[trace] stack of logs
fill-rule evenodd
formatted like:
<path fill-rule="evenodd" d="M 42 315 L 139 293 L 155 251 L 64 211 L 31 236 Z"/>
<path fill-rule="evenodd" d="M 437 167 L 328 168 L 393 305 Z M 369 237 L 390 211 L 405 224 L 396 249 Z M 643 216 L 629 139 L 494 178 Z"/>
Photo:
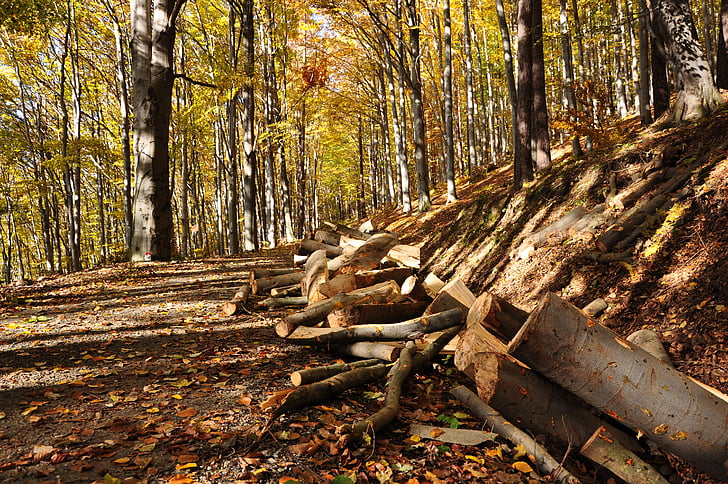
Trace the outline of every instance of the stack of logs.
<path fill-rule="evenodd" d="M 379 430 L 396 416 L 401 387 L 409 372 L 421 370 L 449 341 L 454 349 L 456 366 L 474 381 L 478 396 L 462 386 L 453 390 L 453 394 L 505 438 L 524 446 L 532 462 L 559 482 L 577 483 L 577 479 L 527 434 L 545 435 L 550 442 L 581 449 L 581 453 L 629 483 L 667 483 L 664 478 L 636 454 L 642 454 L 645 439 L 718 479 L 728 481 L 728 397 L 674 370 L 655 333 L 645 342 L 641 340 L 644 332 L 624 340 L 593 319 L 593 306 L 579 310 L 553 294 L 547 294 L 532 315 L 487 292 L 477 297 L 457 278 L 446 284 L 433 275 L 418 276 L 419 259 L 416 247 L 400 245 L 394 233 L 369 234 L 333 224 L 299 245 L 302 268 L 251 272 L 249 289 L 243 288 L 229 304 L 229 311 L 239 311 L 250 293 L 271 295 L 259 304 L 269 308 L 294 305 L 306 306 L 282 319 L 276 326 L 277 334 L 291 343 L 320 346 L 343 354 L 368 360 L 293 373 L 295 387 L 277 393 L 263 406 L 272 409 L 272 419 L 307 405 L 314 405 L 345 390 L 387 377 L 387 392 L 384 408 L 372 417 L 340 429 L 346 441 Z M 430 344 L 419 354 L 412 342 L 422 343 L 431 335 Z M 391 369 L 380 361 L 397 361 Z"/>

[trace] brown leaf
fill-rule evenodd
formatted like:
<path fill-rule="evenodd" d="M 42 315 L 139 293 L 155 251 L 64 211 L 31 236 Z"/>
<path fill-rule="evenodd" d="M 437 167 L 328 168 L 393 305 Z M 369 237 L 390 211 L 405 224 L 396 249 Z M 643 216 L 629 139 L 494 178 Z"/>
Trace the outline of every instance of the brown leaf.
<path fill-rule="evenodd" d="M 196 411 L 198 410 L 193 407 L 189 407 L 176 413 L 178 417 L 186 418 L 195 416 L 198 412 Z"/>
<path fill-rule="evenodd" d="M 178 462 L 178 463 L 183 464 L 192 463 L 197 461 L 198 460 L 198 456 L 193 454 L 181 454 L 183 455 L 178 455 L 176 458 Z"/>

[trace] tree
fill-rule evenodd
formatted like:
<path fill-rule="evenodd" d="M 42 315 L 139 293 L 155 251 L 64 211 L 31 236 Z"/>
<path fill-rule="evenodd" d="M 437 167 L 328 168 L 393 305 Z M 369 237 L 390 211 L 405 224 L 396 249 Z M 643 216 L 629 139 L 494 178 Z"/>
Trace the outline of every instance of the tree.
<path fill-rule="evenodd" d="M 542 0 L 532 0 L 532 23 L 533 37 L 532 60 L 533 120 L 531 145 L 535 148 L 534 161 L 535 166 L 538 171 L 545 169 L 551 162 L 548 112 L 546 94 L 543 28 Z"/>
<path fill-rule="evenodd" d="M 244 226 L 243 234 L 244 250 L 258 250 L 257 218 L 256 209 L 256 186 L 257 154 L 254 129 L 255 124 L 254 93 L 253 83 L 255 60 L 253 4 L 253 0 L 243 0 L 241 11 L 241 20 L 243 51 L 245 57 L 244 72 L 244 82 L 242 91 L 243 141 L 244 158 L 243 191 Z"/>
<path fill-rule="evenodd" d="M 717 46 L 717 65 L 716 69 L 717 79 L 717 87 L 724 89 L 728 89 L 728 0 L 722 0 L 721 4 L 720 23 L 720 28 L 718 33 Z"/>
<path fill-rule="evenodd" d="M 170 260 L 173 233 L 169 171 L 169 130 L 172 107 L 171 98 L 174 79 L 174 65 L 173 58 L 176 33 L 176 22 L 185 0 L 157 0 L 154 5 L 153 19 L 151 0 L 131 0 L 133 100 L 134 114 L 134 134 L 136 159 L 131 260 L 136 261 L 151 257 L 155 260 Z"/>
<path fill-rule="evenodd" d="M 444 55 L 445 53 L 443 78 L 445 103 L 444 102 L 445 126 L 445 158 L 447 190 L 447 202 L 451 203 L 457 200 L 454 167 L 454 145 L 453 122 L 453 100 L 452 77 L 453 62 L 452 61 L 452 42 L 451 25 L 450 4 L 450 0 L 443 0 L 444 34 Z"/>
<path fill-rule="evenodd" d="M 531 0 L 518 0 L 518 80 L 517 103 L 517 136 L 514 148 L 514 190 L 519 190 L 525 182 L 533 181 L 533 170 L 531 148 L 532 131 L 533 81 L 533 25 L 532 4 Z"/>
<path fill-rule="evenodd" d="M 682 121 L 702 117 L 714 109 L 722 100 L 712 78 L 709 64 L 698 41 L 697 33 L 693 22 L 688 0 L 656 0 L 653 4 L 654 20 L 653 24 L 657 35 L 665 46 L 668 59 L 674 67 L 679 83 L 679 90 L 676 100 L 664 122 L 667 126 L 678 124 Z"/>

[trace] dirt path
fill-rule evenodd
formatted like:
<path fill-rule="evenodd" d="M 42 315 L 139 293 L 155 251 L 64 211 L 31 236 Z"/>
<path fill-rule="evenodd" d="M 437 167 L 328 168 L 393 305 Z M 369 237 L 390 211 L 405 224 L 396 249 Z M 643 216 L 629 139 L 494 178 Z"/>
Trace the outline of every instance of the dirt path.
<path fill-rule="evenodd" d="M 335 357 L 322 351 L 286 345 L 273 333 L 274 318 L 282 313 L 256 313 L 240 317 L 223 317 L 219 307 L 237 290 L 250 267 L 283 265 L 283 254 L 271 257 L 163 264 L 122 265 L 48 279 L 31 285 L 7 288 L 0 314 L 0 482 L 131 482 L 285 482 L 288 475 L 302 482 L 327 482 L 345 474 L 358 482 L 509 482 L 540 482 L 536 475 L 519 472 L 508 463 L 509 449 L 502 449 L 496 442 L 479 448 L 409 440 L 406 430 L 411 421 L 434 424 L 443 419 L 457 419 L 458 409 L 446 393 L 452 385 L 447 368 L 418 379 L 408 390 L 400 422 L 376 441 L 374 449 L 341 449 L 336 446 L 335 427 L 378 409 L 376 386 L 367 394 L 346 395 L 339 401 L 280 419 L 263 441 L 251 447 L 251 437 L 266 421 L 258 406 L 272 392 L 289 386 L 288 373 L 304 366 L 334 362 Z M 461 423 L 477 427 L 479 423 L 460 414 Z M 499 452 L 505 459 L 491 457 Z"/>

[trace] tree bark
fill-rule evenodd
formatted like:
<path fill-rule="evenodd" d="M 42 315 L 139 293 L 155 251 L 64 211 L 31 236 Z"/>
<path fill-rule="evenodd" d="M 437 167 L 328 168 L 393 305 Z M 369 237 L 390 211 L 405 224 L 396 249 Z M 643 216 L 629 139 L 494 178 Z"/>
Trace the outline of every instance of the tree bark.
<path fill-rule="evenodd" d="M 296 371 L 291 374 L 291 380 L 294 386 L 300 386 L 320 381 L 351 370 L 357 368 L 373 366 L 383 362 L 378 359 L 369 359 L 365 360 L 361 360 L 350 363 L 341 363 L 311 368 Z"/>
<path fill-rule="evenodd" d="M 444 101 L 445 145 L 445 178 L 447 186 L 447 203 L 451 203 L 457 200 L 455 180 L 454 146 L 453 115 L 453 104 L 452 71 L 453 67 L 452 58 L 452 40 L 451 27 L 450 0 L 443 0 L 444 38 L 444 62 L 443 79 Z"/>
<path fill-rule="evenodd" d="M 343 355 L 361 358 L 374 358 L 385 361 L 392 362 L 398 358 L 402 347 L 390 344 L 371 342 L 356 342 L 351 344 L 331 345 L 330 347 L 331 351 Z"/>
<path fill-rule="evenodd" d="M 534 164 L 537 171 L 542 171 L 550 165 L 551 161 L 548 111 L 546 93 L 543 28 L 542 0 L 530 0 L 532 4 L 532 27 L 533 31 L 532 66 L 533 110 L 532 133 L 532 144 L 535 149 Z"/>
<path fill-rule="evenodd" d="M 514 161 L 513 165 L 514 175 L 513 187 L 514 191 L 520 190 L 524 183 L 532 181 L 534 177 L 531 151 L 533 104 L 533 23 L 532 0 L 518 0 L 518 81 L 517 104 L 517 136 L 514 149 Z"/>
<path fill-rule="evenodd" d="M 328 314 L 327 319 L 329 327 L 347 327 L 355 325 L 381 323 L 397 323 L 422 315 L 428 303 L 424 301 L 405 301 L 380 304 L 359 304 L 355 306 L 337 309 Z"/>
<path fill-rule="evenodd" d="M 728 89 L 728 0 L 721 0 L 720 21 L 720 27 L 718 31 L 717 48 L 716 78 L 718 87 L 722 89 Z"/>
<path fill-rule="evenodd" d="M 540 373 L 626 425 L 643 433 L 658 445 L 684 459 L 717 479 L 728 480 L 728 419 L 728 397 L 722 399 L 660 361 L 642 349 L 620 338 L 607 328 L 596 323 L 576 308 L 552 294 L 548 294 L 509 345 L 509 352 Z"/>
<path fill-rule="evenodd" d="M 256 202 L 257 155 L 256 142 L 254 130 L 255 122 L 254 75 L 255 59 L 255 51 L 254 38 L 255 34 L 253 12 L 254 0 L 242 0 L 241 17 L 242 40 L 244 57 L 244 76 L 242 93 L 242 114 L 244 163 L 243 164 L 243 209 L 244 213 L 243 232 L 243 248 L 247 251 L 257 250 L 259 246 L 257 225 Z"/>
<path fill-rule="evenodd" d="M 314 252 L 308 259 L 305 265 L 305 275 L 301 282 L 301 290 L 302 296 L 306 297 L 309 303 L 314 303 L 327 297 L 319 291 L 319 285 L 326 282 L 329 278 L 327 265 L 326 250 L 322 249 Z"/>
<path fill-rule="evenodd" d="M 300 283 L 306 273 L 299 271 L 297 272 L 292 272 L 279 275 L 265 276 L 252 280 L 251 285 L 252 292 L 257 295 L 269 290 L 274 287 L 288 286 L 294 284 Z"/>

